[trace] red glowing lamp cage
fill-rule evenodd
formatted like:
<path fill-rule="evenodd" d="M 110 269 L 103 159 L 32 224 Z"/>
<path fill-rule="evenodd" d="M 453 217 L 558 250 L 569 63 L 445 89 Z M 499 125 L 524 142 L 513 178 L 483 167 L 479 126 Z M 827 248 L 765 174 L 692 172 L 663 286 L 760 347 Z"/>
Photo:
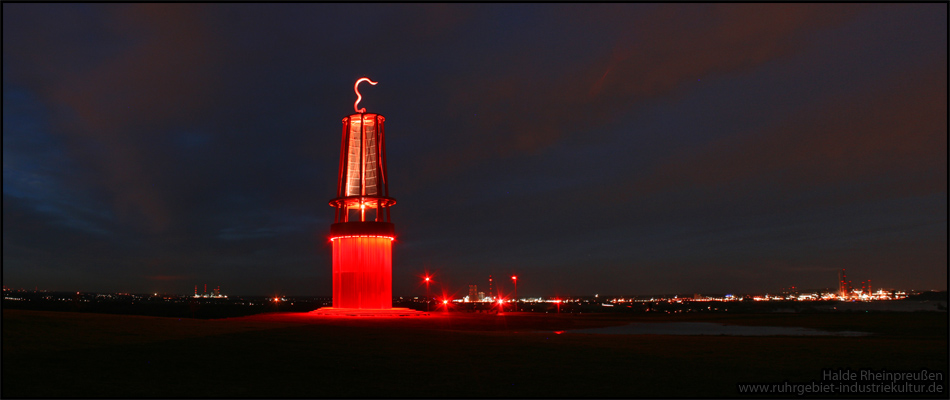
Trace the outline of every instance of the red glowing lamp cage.
<path fill-rule="evenodd" d="M 360 221 L 365 221 L 365 212 L 368 207 L 375 212 L 374 222 L 391 222 L 389 208 L 397 202 L 388 195 L 388 185 L 385 154 L 384 117 L 377 114 L 354 114 L 343 119 L 343 129 L 339 169 L 337 197 L 330 201 L 330 205 L 336 208 L 335 223 L 349 222 L 349 211 L 354 209 L 360 211 Z"/>

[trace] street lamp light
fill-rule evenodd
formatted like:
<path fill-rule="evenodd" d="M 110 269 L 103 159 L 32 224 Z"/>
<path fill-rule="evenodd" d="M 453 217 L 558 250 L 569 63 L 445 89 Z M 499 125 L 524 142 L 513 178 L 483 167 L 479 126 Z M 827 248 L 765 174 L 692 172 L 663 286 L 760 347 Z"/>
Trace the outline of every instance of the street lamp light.
<path fill-rule="evenodd" d="M 430 295 L 429 294 L 429 286 L 431 278 L 429 276 L 425 276 L 426 290 L 426 296 L 427 312 L 430 311 L 429 306 Z"/>
<path fill-rule="evenodd" d="M 515 303 L 515 307 L 516 307 L 515 311 L 517 311 L 518 304 L 517 287 L 517 276 L 512 276 L 511 279 L 513 280 L 514 288 L 514 295 L 513 295 Z"/>

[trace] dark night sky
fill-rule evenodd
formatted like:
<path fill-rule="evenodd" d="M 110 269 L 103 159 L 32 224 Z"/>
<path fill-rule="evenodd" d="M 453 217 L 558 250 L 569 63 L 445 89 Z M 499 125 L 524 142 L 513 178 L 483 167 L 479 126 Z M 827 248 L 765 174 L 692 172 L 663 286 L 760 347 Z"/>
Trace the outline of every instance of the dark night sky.
<path fill-rule="evenodd" d="M 421 294 L 418 277 L 428 268 L 451 294 L 472 283 L 487 287 L 487 276 L 518 273 L 520 295 L 774 292 L 783 287 L 833 288 L 838 268 L 847 268 L 852 281 L 871 279 L 875 288 L 947 289 L 947 4 L 720 4 L 342 5 L 320 4 L 3 4 L 3 284 L 61 290 L 191 293 L 195 284 L 220 285 L 226 294 L 328 295 L 331 291 L 329 231 L 339 158 L 341 118 L 353 112 L 353 82 L 366 75 L 380 84 L 361 86 L 363 108 L 385 115 L 391 193 L 395 199 L 394 294 Z"/>

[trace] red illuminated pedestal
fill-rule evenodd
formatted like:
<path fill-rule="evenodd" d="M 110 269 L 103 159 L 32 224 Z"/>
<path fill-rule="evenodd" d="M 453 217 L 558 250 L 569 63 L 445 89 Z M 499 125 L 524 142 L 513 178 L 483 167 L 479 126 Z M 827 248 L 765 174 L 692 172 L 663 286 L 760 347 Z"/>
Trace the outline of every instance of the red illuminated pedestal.
<path fill-rule="evenodd" d="M 332 240 L 333 256 L 333 308 L 386 309 L 392 308 L 392 235 L 393 225 L 389 223 L 367 222 L 347 222 L 334 224 L 330 229 L 334 236 Z"/>

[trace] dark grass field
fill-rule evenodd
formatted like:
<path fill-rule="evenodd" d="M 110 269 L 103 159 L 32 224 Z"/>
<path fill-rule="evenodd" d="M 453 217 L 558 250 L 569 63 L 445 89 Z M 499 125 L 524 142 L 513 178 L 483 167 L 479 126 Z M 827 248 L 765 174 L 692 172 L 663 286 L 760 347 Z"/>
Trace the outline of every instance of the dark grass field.
<path fill-rule="evenodd" d="M 4 310 L 2 321 L 2 397 L 262 397 L 694 397 L 742 397 L 735 386 L 740 382 L 779 383 L 821 381 L 821 368 L 832 368 L 943 371 L 946 384 L 948 364 L 948 325 L 946 313 L 751 314 L 747 315 L 685 314 L 672 315 L 550 314 L 508 313 L 500 315 L 457 313 L 420 318 L 323 318 L 291 313 L 277 313 L 219 320 L 202 320 L 80 313 Z M 626 324 L 630 322 L 703 321 L 742 325 L 788 326 L 873 332 L 865 337 L 598 335 L 555 331 Z M 930 397 L 946 398 L 946 392 Z"/>

